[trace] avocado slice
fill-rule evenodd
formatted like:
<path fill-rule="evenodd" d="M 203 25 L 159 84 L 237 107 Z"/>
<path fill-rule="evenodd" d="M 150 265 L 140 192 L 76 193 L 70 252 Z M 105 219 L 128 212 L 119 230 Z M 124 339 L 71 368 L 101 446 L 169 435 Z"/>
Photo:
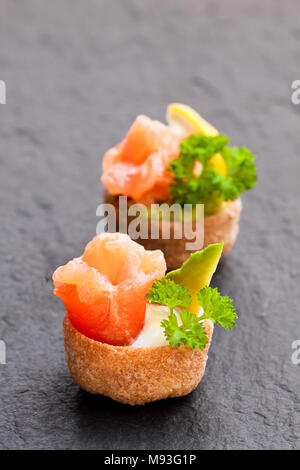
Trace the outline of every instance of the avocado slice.
<path fill-rule="evenodd" d="M 168 272 L 165 278 L 172 280 L 176 283 L 181 284 L 188 288 L 192 295 L 192 302 L 188 309 L 190 312 L 198 314 L 199 306 L 196 295 L 203 287 L 209 286 L 212 277 L 215 271 L 222 253 L 224 242 L 212 244 L 204 249 L 191 254 L 189 258 L 183 264 L 179 269 Z"/>

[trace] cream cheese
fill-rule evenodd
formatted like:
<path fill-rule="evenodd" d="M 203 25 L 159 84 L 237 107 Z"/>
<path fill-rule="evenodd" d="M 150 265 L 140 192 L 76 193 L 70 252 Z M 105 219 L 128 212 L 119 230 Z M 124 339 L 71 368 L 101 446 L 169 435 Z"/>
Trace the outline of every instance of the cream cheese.
<path fill-rule="evenodd" d="M 169 344 L 164 335 L 164 331 L 160 324 L 163 320 L 168 318 L 170 311 L 168 307 L 162 305 L 152 304 L 147 304 L 145 316 L 145 321 L 144 326 L 138 337 L 135 340 L 130 346 L 139 348 L 146 347 L 150 347 L 165 346 Z M 181 324 L 180 311 L 174 308 L 174 313 L 176 314 L 179 326 Z M 201 309 L 198 316 L 202 315 L 203 310 Z"/>
<path fill-rule="evenodd" d="M 169 316 L 170 311 L 168 307 L 160 305 L 147 304 L 145 316 L 145 321 L 144 326 L 138 337 L 136 339 L 130 346 L 133 347 L 149 347 L 169 345 L 164 335 L 164 331 L 160 325 L 161 321 L 165 319 Z"/>

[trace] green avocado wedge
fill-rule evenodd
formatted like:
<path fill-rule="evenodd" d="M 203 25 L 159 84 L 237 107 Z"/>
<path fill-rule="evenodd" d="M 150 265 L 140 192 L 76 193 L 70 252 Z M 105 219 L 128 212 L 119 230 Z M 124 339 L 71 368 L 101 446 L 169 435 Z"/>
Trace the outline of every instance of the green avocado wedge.
<path fill-rule="evenodd" d="M 212 277 L 216 269 L 222 253 L 224 243 L 211 244 L 204 249 L 191 254 L 189 258 L 183 264 L 179 269 L 167 273 L 166 278 L 174 281 L 175 283 L 183 285 L 189 289 L 192 295 L 192 302 L 188 309 L 190 312 L 198 314 L 199 306 L 196 295 L 202 288 L 209 286 Z"/>

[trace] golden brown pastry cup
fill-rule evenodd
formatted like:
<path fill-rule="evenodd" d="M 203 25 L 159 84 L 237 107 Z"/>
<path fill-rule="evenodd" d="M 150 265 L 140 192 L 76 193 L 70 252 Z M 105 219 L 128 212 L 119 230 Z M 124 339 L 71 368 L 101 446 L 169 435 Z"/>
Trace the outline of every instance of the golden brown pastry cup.
<path fill-rule="evenodd" d="M 124 404 L 139 405 L 154 401 L 171 397 L 180 397 L 188 394 L 197 387 L 204 374 L 208 353 L 213 331 L 213 323 L 205 319 L 204 324 L 209 342 L 203 351 L 196 349 L 192 350 L 184 346 L 178 348 L 169 346 L 151 347 L 138 348 L 125 346 L 114 346 L 93 340 L 80 333 L 72 324 L 67 313 L 64 318 L 63 325 L 66 359 L 74 382 L 87 392 L 104 395 Z"/>
<path fill-rule="evenodd" d="M 222 256 L 227 255 L 235 243 L 239 230 L 239 221 L 242 208 L 242 203 L 240 197 L 234 201 L 228 202 L 223 210 L 211 216 L 204 217 L 204 243 L 202 248 L 214 243 L 224 242 Z M 190 241 L 185 238 L 177 239 L 172 238 L 168 239 L 158 238 L 160 239 L 151 239 L 149 234 L 149 239 L 140 239 L 134 240 L 142 245 L 148 250 L 154 250 L 159 249 L 163 251 L 168 270 L 178 269 L 188 259 L 192 252 L 186 249 L 186 243 Z M 117 223 L 118 225 L 118 199 L 111 198 L 107 192 L 104 195 L 104 200 L 113 204 L 116 210 L 117 216 Z M 170 233 L 174 233 L 174 222 L 170 222 Z M 134 217 L 127 217 L 127 226 L 133 218 Z M 161 228 L 157 229 L 161 234 Z M 117 232 L 120 226 L 117 225 Z M 157 224 L 162 225 L 157 220 Z"/>

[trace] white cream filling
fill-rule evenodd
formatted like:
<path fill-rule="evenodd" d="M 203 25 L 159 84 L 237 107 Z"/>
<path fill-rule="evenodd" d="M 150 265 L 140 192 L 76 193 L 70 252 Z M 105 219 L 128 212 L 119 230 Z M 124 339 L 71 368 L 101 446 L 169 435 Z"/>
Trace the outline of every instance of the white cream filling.
<path fill-rule="evenodd" d="M 138 337 L 135 340 L 130 346 L 139 348 L 146 347 L 150 347 L 165 346 L 169 344 L 164 335 L 164 331 L 160 324 L 163 320 L 168 318 L 170 311 L 168 307 L 161 305 L 151 304 L 147 304 L 145 316 L 145 321 L 144 326 Z M 179 326 L 181 323 L 180 314 L 180 310 L 174 309 L 174 313 L 176 314 Z M 202 315 L 203 310 L 200 309 L 198 316 Z"/>

